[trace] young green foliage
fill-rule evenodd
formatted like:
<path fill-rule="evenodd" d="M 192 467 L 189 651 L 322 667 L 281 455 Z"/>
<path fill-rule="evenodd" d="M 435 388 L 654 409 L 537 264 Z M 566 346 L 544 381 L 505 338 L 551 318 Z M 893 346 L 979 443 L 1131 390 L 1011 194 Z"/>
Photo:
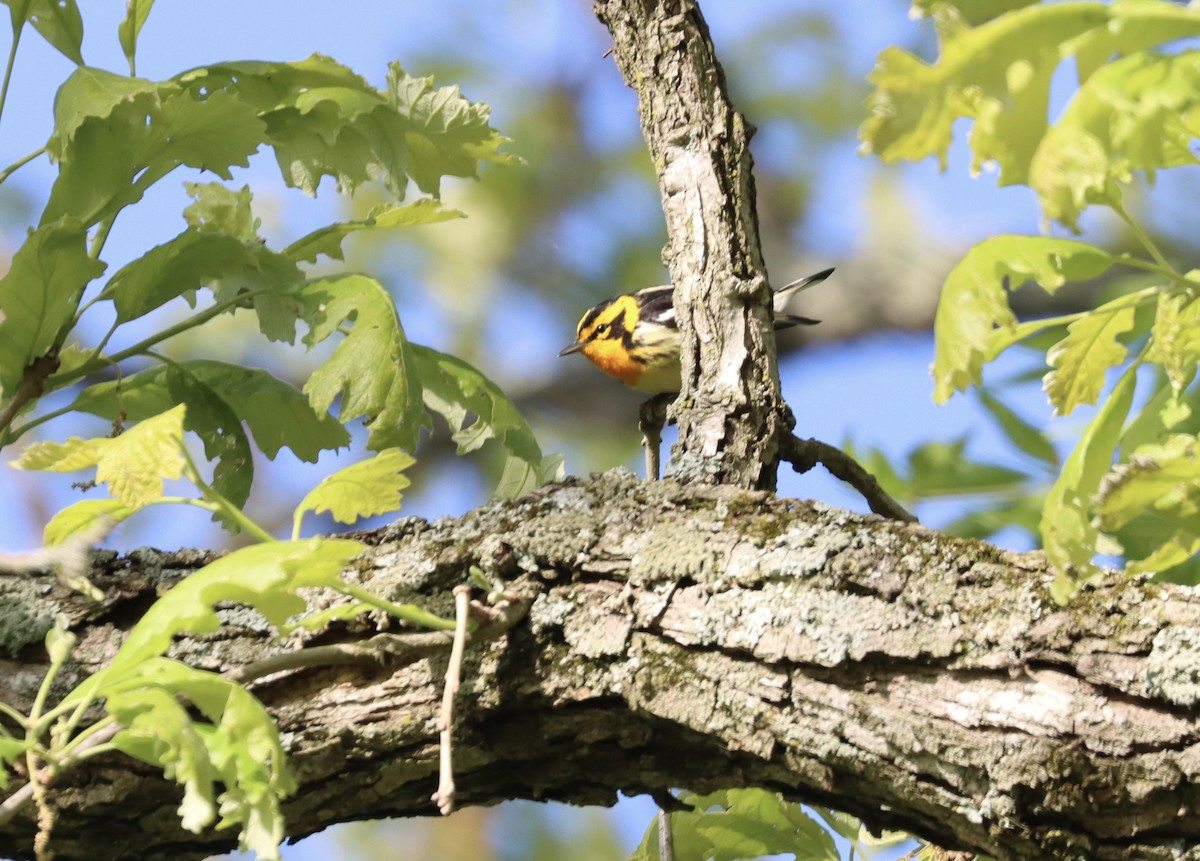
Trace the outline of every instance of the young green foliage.
<path fill-rule="evenodd" d="M 1081 405 L 1100 404 L 1047 495 L 1040 519 L 1040 536 L 1059 575 L 1054 592 L 1061 601 L 1095 574 L 1093 556 L 1124 545 L 1133 571 L 1152 571 L 1195 582 L 1200 570 L 1191 559 L 1198 546 L 1185 518 L 1200 482 L 1185 465 L 1196 433 L 1195 367 L 1200 356 L 1200 279 L 1174 268 L 1124 206 L 1125 190 L 1140 172 L 1149 180 L 1164 169 L 1198 163 L 1193 144 L 1200 135 L 1200 52 L 1183 40 L 1200 35 L 1200 10 L 1157 0 L 991 5 L 984 9 L 950 0 L 922 0 L 913 9 L 936 20 L 940 45 L 939 58 L 931 64 L 895 47 L 884 52 L 872 77 L 871 116 L 860 130 L 864 148 L 889 161 L 938 157 L 944 168 L 955 120 L 972 119 L 973 170 L 995 162 L 1001 185 L 1027 184 L 1037 196 L 1045 216 L 1075 230 L 1086 206 L 1106 206 L 1125 222 L 1144 248 L 1144 256 L 1112 254 L 1081 241 L 1029 236 L 994 237 L 974 247 L 948 277 L 936 316 L 935 400 L 981 383 L 984 365 L 1017 342 L 1066 325 L 1066 332 L 1047 349 L 1044 388 L 1057 415 L 1068 415 Z M 1018 324 L 1005 292 L 1029 280 L 1051 293 L 1069 282 L 1089 282 L 1108 276 L 1114 291 L 1091 312 Z M 1049 117 L 1049 85 L 1061 61 L 1074 57 L 1080 85 L 1059 117 Z M 1130 504 L 1153 487 L 1164 492 L 1152 519 Z M 1113 278 L 1113 267 L 1150 273 L 1138 280 Z M 1012 440 L 1030 453 L 1031 436 L 1021 430 Z M 1137 375 L 1141 365 L 1156 367 L 1160 373 Z M 1110 372 L 1121 375 L 1106 398 Z"/>
<path fill-rule="evenodd" d="M 44 150 L 59 170 L 43 210 L 0 281 L 0 448 L 59 416 L 88 413 L 111 421 L 109 437 L 32 442 L 13 466 L 53 472 L 92 470 L 111 498 L 81 500 L 57 513 L 44 530 L 47 545 L 84 540 L 148 506 L 176 503 L 198 506 L 261 542 L 218 559 L 167 592 L 138 620 L 111 662 L 56 703 L 48 702 L 57 670 L 70 654 L 71 634 L 57 627 L 46 637 L 53 664 L 29 716 L 0 703 L 6 726 L 22 726 L 24 738 L 0 728 L 0 788 L 8 784 L 8 764 L 25 757 L 29 772 L 69 769 L 89 756 L 115 748 L 154 764 L 184 788 L 180 814 L 185 828 L 235 826 L 243 847 L 272 860 L 285 833 L 279 800 L 294 789 L 277 728 L 262 704 L 231 680 L 165 658 L 176 636 L 213 634 L 221 628 L 217 607 L 233 602 L 254 608 L 281 633 L 316 626 L 374 609 L 414 624 L 448 630 L 454 624 L 417 607 L 392 602 L 340 577 L 363 544 L 345 539 L 299 539 L 302 514 L 329 510 L 342 522 L 396 510 L 428 408 L 447 415 L 462 453 L 493 439 L 506 456 L 499 492 L 515 493 L 556 474 L 560 462 L 545 457 L 510 401 L 483 375 L 463 362 L 408 344 L 394 301 L 382 283 L 366 275 L 308 271 L 320 255 L 341 261 L 343 240 L 351 233 L 435 223 L 464 216 L 438 202 L 443 177 L 477 177 L 480 163 L 512 164 L 484 106 L 391 64 L 382 92 L 345 66 L 318 54 L 299 62 L 220 62 L 156 81 L 136 77 L 137 43 L 154 0 L 130 0 L 116 33 L 130 76 L 82 65 L 82 19 L 74 0 L 10 2 L 13 60 L 26 23 L 79 65 L 57 91 L 52 132 Z M 326 225 L 276 249 L 261 235 L 250 189 L 229 187 L 233 170 L 270 148 L 286 184 L 312 194 L 330 176 L 344 194 L 372 181 L 391 195 L 364 219 Z M 277 541 L 241 510 L 252 492 L 255 450 L 272 459 L 285 447 L 308 463 L 351 442 L 347 424 L 361 417 L 368 426 L 367 446 L 380 454 L 335 474 L 315 488 L 296 509 L 293 541 Z M 300 322 L 305 348 L 329 340 L 334 347 L 300 389 L 261 369 L 233 364 L 214 338 L 214 356 L 175 359 L 160 347 L 171 338 L 243 310 L 254 314 L 264 337 L 294 344 Z M 179 167 L 207 171 L 225 182 L 183 182 L 193 201 L 183 210 L 183 230 L 107 275 L 104 243 L 122 214 Z M 317 587 L 341 592 L 350 602 L 305 618 L 309 592 Z M 199 439 L 213 472 L 207 481 L 187 446 L 189 433 Z M 199 496 L 167 496 L 164 482 L 183 478 L 199 489 Z M 101 701 L 110 716 L 89 727 L 84 721 Z M 64 407 L 46 408 L 42 397 L 57 392 Z M 33 156 L 0 173 L 1 182 Z M 92 746 L 108 730 L 113 740 Z"/>
<path fill-rule="evenodd" d="M 720 791 L 704 796 L 683 792 L 679 799 L 693 806 L 694 810 L 670 813 L 671 835 L 676 857 L 709 861 L 735 861 L 767 855 L 786 854 L 808 861 L 839 861 L 840 856 L 831 834 L 797 804 L 785 801 L 778 793 L 752 788 Z M 658 861 L 658 823 L 657 819 L 648 830 L 642 842 L 630 857 L 630 861 Z"/>

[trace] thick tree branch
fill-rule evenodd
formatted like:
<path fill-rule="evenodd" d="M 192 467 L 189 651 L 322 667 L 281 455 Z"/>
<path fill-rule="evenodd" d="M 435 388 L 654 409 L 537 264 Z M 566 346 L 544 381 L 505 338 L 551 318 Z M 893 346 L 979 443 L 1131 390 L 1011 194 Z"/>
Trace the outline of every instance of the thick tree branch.
<path fill-rule="evenodd" d="M 374 546 L 348 576 L 396 601 L 419 601 L 444 614 L 471 564 L 532 600 L 528 616 L 500 639 L 468 648 L 455 732 L 458 797 L 461 804 L 489 804 L 516 797 L 610 804 L 616 793 L 757 784 L 858 814 L 874 825 L 907 829 L 949 847 L 974 849 L 1001 859 L 1194 859 L 1200 834 L 1200 599 L 1189 590 L 1114 579 L 1063 609 L 1051 602 L 1043 560 L 903 524 L 741 490 L 641 483 L 620 473 L 563 484 L 432 525 L 412 518 L 362 538 Z M 280 719 L 302 789 L 287 805 L 290 833 L 299 837 L 345 818 L 432 814 L 444 650 L 382 666 L 377 653 L 357 665 L 291 670 L 258 680 L 254 689 Z M 64 612 L 81 640 L 74 675 L 101 665 L 156 591 L 211 558 L 207 553 L 142 551 L 123 558 L 98 553 L 91 578 L 109 597 L 97 606 L 48 579 L 0 579 L 0 698 L 26 708 L 46 665 L 37 643 L 55 613 Z M 140 765 L 114 756 L 60 781 L 53 792 L 60 809 L 54 847 L 60 859 L 196 859 L 230 846 L 229 833 L 190 835 L 179 828 L 174 791 Z M 220 638 L 179 641 L 176 656 L 222 672 L 282 651 L 263 621 L 232 607 Z M 309 647 L 368 641 L 388 620 L 367 618 L 311 636 Z M 28 811 L 0 831 L 0 856 L 29 857 L 35 827 Z"/>
<path fill-rule="evenodd" d="M 682 389 L 675 413 L 680 431 L 668 473 L 684 482 L 723 483 L 749 488 L 774 488 L 782 420 L 782 403 L 776 365 L 768 283 L 759 243 L 749 140 L 753 130 L 729 102 L 724 78 L 702 16 L 693 0 L 598 0 L 594 9 L 613 35 L 615 59 L 625 79 L 638 95 L 642 130 L 657 173 L 669 239 L 663 255 L 676 289 L 675 302 L 682 340 Z"/>

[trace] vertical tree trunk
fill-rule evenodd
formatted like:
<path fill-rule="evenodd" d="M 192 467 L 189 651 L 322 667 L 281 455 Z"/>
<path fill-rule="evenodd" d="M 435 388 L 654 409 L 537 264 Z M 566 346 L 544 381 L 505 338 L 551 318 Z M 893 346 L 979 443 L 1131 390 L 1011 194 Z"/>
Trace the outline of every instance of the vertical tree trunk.
<path fill-rule="evenodd" d="M 664 257 L 676 288 L 675 302 L 682 340 L 682 390 L 674 409 L 680 432 L 667 474 L 683 482 L 724 483 L 746 488 L 775 489 L 778 439 L 785 426 L 776 362 L 768 280 L 760 251 L 749 140 L 753 129 L 728 101 L 725 80 L 700 11 L 692 0 L 598 0 L 594 8 L 613 36 L 615 59 L 626 81 L 638 94 L 642 129 L 656 168 L 669 235 Z"/>

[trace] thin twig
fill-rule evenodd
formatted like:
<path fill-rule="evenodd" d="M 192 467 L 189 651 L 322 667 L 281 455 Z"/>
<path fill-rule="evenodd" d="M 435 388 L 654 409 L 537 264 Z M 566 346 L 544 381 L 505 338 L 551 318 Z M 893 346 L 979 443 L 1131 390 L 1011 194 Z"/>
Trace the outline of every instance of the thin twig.
<path fill-rule="evenodd" d="M 835 477 L 851 485 L 865 498 L 872 512 L 890 519 L 906 522 L 917 522 L 917 518 L 909 512 L 881 488 L 874 476 L 847 454 L 834 446 L 814 439 L 802 440 L 791 434 L 783 438 L 780 456 L 800 473 L 807 472 L 820 462 Z"/>
<path fill-rule="evenodd" d="M 673 838 L 671 824 L 671 815 L 667 810 L 660 808 L 657 815 L 658 827 L 658 839 L 659 861 L 674 861 L 674 855 Z"/>
<path fill-rule="evenodd" d="M 439 784 L 431 799 L 437 804 L 442 815 L 449 815 L 453 810 L 456 789 L 453 778 L 452 753 L 452 733 L 454 700 L 460 685 L 462 660 L 467 636 L 467 626 L 470 603 L 469 596 L 470 586 L 460 585 L 454 588 L 456 616 L 456 625 L 453 644 L 446 673 L 441 712 L 438 723 L 440 734 L 439 744 L 440 750 Z"/>

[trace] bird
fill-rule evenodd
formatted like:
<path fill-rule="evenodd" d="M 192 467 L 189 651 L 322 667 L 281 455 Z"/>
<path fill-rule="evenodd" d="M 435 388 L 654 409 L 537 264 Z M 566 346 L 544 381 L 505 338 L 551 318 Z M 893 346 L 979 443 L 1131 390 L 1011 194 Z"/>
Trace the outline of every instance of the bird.
<path fill-rule="evenodd" d="M 580 353 L 605 373 L 640 391 L 656 394 L 679 392 L 681 384 L 680 338 L 673 301 L 674 286 L 667 285 L 646 288 L 604 300 L 587 311 L 577 325 L 575 341 L 558 353 L 560 357 Z M 835 269 L 830 268 L 794 281 L 774 292 L 773 301 L 775 330 L 780 330 L 799 325 L 814 325 L 820 321 L 787 313 L 782 310 L 792 295 L 828 278 Z"/>

